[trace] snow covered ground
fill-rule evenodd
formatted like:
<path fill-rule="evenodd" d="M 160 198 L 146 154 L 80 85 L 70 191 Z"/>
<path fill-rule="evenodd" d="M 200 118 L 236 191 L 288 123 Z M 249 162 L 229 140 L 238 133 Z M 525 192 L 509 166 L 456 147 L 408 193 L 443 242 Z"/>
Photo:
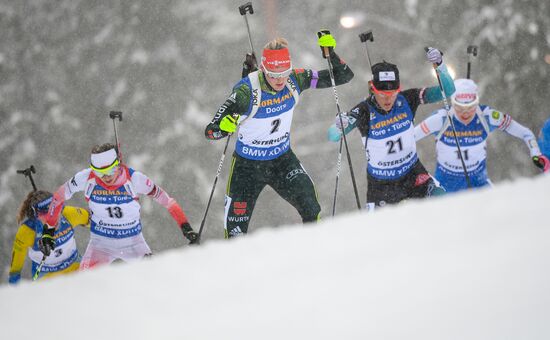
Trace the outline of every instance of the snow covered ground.
<path fill-rule="evenodd" d="M 425 201 L 410 202 L 372 214 L 360 213 L 326 220 L 317 225 L 264 229 L 238 240 L 205 242 L 202 246 L 169 251 L 144 262 L 116 265 L 35 284 L 25 283 L 15 287 L 3 286 L 0 290 L 0 339 L 13 339 L 268 339 L 550 339 L 550 225 L 548 211 L 550 207 L 550 175 L 501 185 L 496 188 Z"/>

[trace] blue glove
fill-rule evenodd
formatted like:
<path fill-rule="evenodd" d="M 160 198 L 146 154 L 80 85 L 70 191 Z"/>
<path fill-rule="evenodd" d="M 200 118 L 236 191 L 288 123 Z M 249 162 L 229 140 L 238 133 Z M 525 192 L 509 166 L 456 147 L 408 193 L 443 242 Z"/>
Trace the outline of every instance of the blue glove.
<path fill-rule="evenodd" d="M 21 277 L 21 273 L 20 272 L 16 272 L 14 273 L 9 273 L 9 277 L 8 282 L 9 284 L 14 285 L 18 283 L 20 281 Z"/>

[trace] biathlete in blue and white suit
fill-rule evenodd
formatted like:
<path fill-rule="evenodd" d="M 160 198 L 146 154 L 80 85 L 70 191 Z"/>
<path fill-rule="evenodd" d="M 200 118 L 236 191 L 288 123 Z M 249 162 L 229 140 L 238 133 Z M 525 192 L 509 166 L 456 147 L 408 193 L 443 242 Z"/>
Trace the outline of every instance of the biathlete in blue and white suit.
<path fill-rule="evenodd" d="M 492 131 L 501 130 L 524 141 L 536 166 L 542 170 L 550 168 L 550 163 L 546 157 L 542 155 L 533 132 L 527 128 L 514 121 L 510 115 L 503 113 L 488 106 L 479 104 L 478 88 L 474 81 L 467 79 L 456 79 L 455 84 L 456 92 L 451 96 L 452 105 L 450 112 L 456 131 L 463 158 L 468 174 L 471 186 L 475 188 L 490 185 L 486 164 L 487 154 L 486 140 Z M 435 135 L 437 161 L 435 176 L 448 193 L 467 189 L 467 182 L 459 155 L 451 125 L 448 119 L 445 109 L 439 109 L 415 128 L 415 136 L 417 141 L 429 135 Z"/>
<path fill-rule="evenodd" d="M 293 69 L 288 48 L 288 42 L 282 38 L 277 38 L 264 46 L 260 70 L 250 73 L 234 87 L 231 95 L 219 109 L 210 124 L 206 127 L 205 134 L 208 139 L 220 139 L 236 131 L 239 124 L 238 136 L 233 157 L 225 204 L 225 237 L 229 238 L 247 233 L 248 227 L 257 198 L 265 186 L 269 185 L 283 198 L 297 209 L 304 222 L 316 221 L 321 210 L 312 180 L 291 149 L 290 140 L 290 131 L 294 110 L 303 91 L 312 88 L 326 88 L 332 86 L 328 69 L 319 71 L 299 69 Z M 353 78 L 353 71 L 334 53 L 335 41 L 331 35 L 325 35 L 319 39 L 319 45 L 330 49 L 330 61 L 334 67 L 335 85 L 347 83 Z"/>
<path fill-rule="evenodd" d="M 152 253 L 143 236 L 140 212 L 139 195 L 147 195 L 166 208 L 182 230 L 185 237 L 193 243 L 198 239 L 198 235 L 193 231 L 182 209 L 177 202 L 145 175 L 128 167 L 120 162 L 114 144 L 107 143 L 93 147 L 91 155 L 90 167 L 79 172 L 56 191 L 47 215 L 43 219 L 48 226 L 56 225 L 63 202 L 69 199 L 77 192 L 84 192 L 91 213 L 90 240 L 80 265 L 81 270 L 104 264 L 108 264 L 117 259 L 128 261 L 141 258 Z"/>
<path fill-rule="evenodd" d="M 357 127 L 361 134 L 367 157 L 367 209 L 370 210 L 390 204 L 394 204 L 406 199 L 432 196 L 444 193 L 420 162 L 417 154 L 413 122 L 419 105 L 437 102 L 443 99 L 440 88 L 436 86 L 427 88 L 414 88 L 401 91 L 399 71 L 396 65 L 383 61 L 372 66 L 373 80 L 369 84 L 371 96 L 358 104 L 348 112 L 341 113 L 345 134 Z M 447 97 L 454 92 L 454 86 L 451 78 L 442 62 L 442 53 L 434 48 L 428 48 L 427 59 L 437 66 L 437 71 L 440 76 Z M 339 115 L 329 129 L 328 139 L 335 142 L 340 140 L 342 128 Z"/>

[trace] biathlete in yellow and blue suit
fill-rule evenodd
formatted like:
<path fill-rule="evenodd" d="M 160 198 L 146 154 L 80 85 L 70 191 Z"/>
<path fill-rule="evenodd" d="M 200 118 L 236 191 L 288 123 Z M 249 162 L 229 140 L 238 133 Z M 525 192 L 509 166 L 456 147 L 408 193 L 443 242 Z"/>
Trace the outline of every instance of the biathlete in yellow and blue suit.
<path fill-rule="evenodd" d="M 29 193 L 19 208 L 17 219 L 19 226 L 13 245 L 12 257 L 9 275 L 9 284 L 17 284 L 21 279 L 21 274 L 27 253 L 32 263 L 32 276 L 34 277 L 44 256 L 40 248 L 40 244 L 43 231 L 43 225 L 38 216 L 47 212 L 53 196 L 49 191 L 35 191 Z M 53 237 L 55 241 L 55 249 L 46 257 L 39 274 L 38 278 L 56 276 L 74 271 L 79 268 L 80 256 L 77 249 L 74 234 L 74 227 L 79 225 L 89 227 L 89 215 L 88 210 L 71 206 L 63 206 L 61 216 L 58 223 L 56 231 Z"/>

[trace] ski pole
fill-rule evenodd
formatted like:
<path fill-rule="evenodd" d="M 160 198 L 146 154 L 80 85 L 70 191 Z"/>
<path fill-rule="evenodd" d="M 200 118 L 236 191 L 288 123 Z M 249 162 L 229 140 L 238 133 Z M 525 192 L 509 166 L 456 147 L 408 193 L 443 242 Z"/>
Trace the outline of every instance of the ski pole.
<path fill-rule="evenodd" d="M 216 185 L 218 181 L 219 176 L 221 172 L 227 150 L 231 136 L 231 134 L 229 134 L 219 163 L 213 185 L 211 191 L 210 195 L 204 215 L 202 220 L 198 234 L 198 237 L 197 244 L 200 244 L 200 241 L 203 229 L 204 228 L 207 216 L 215 190 Z"/>
<path fill-rule="evenodd" d="M 446 97 L 440 77 L 439 73 L 437 71 L 437 64 L 432 64 L 435 71 L 442 97 L 443 97 L 444 105 L 446 112 L 447 118 L 450 122 L 450 125 L 452 129 L 453 135 L 458 151 L 458 153 L 464 173 L 466 179 L 467 187 L 471 188 L 470 178 L 469 177 L 463 157 L 460 146 L 455 126 L 452 118 L 450 114 L 450 106 Z M 429 48 L 425 46 L 425 51 L 428 52 Z"/>
<path fill-rule="evenodd" d="M 475 45 L 469 45 L 467 48 L 468 59 L 467 66 L 467 79 L 471 79 L 471 56 L 477 57 L 478 51 L 478 47 Z"/>
<path fill-rule="evenodd" d="M 373 35 L 372 31 L 367 31 L 360 34 L 359 35 L 360 41 L 363 43 L 365 43 L 366 49 L 366 53 L 369 65 L 369 67 L 372 71 L 372 64 L 368 50 L 368 46 L 367 41 L 369 41 L 373 42 Z"/>
<path fill-rule="evenodd" d="M 32 278 L 32 281 L 36 281 L 38 278 L 41 272 L 41 270 L 44 264 L 46 259 L 46 255 L 43 255 L 42 259 L 38 267 L 36 272 L 35 273 Z"/>
<path fill-rule="evenodd" d="M 18 175 L 19 174 L 23 174 L 25 177 L 29 177 L 29 179 L 33 188 L 33 191 L 37 191 L 37 188 L 33 179 L 32 174 L 32 173 L 36 173 L 35 167 L 33 165 L 29 165 L 31 166 L 27 168 L 22 170 L 17 170 Z"/>
<path fill-rule="evenodd" d="M 255 54 L 252 41 L 249 25 L 248 20 L 246 15 L 247 13 L 254 14 L 254 11 L 251 2 L 248 2 L 243 5 L 239 6 L 239 11 L 240 13 L 244 18 L 246 24 L 248 35 L 250 47 L 252 53 L 255 59 Z"/>
<path fill-rule="evenodd" d="M 117 119 L 122 122 L 122 112 L 118 111 L 110 111 L 109 113 L 109 117 L 113 120 L 113 124 L 115 137 L 115 141 L 117 150 L 117 154 L 119 159 L 119 162 L 122 162 L 122 157 L 119 140 L 118 139 L 118 134 L 116 120 Z"/>
<path fill-rule="evenodd" d="M 357 207 L 360 211 L 361 206 L 357 187 L 354 174 L 351 158 L 348 147 L 346 135 L 342 132 L 342 137 L 340 141 L 337 170 L 336 181 L 335 195 L 333 199 L 333 217 L 335 213 L 336 200 L 337 198 L 336 196 L 338 188 L 340 169 L 339 165 L 341 160 L 342 142 L 343 141 L 346 150 L 346 154 L 350 171 L 351 178 L 357 205 Z M 337 114 L 340 119 L 340 123 L 343 129 L 343 120 L 341 115 L 341 111 L 334 77 L 333 68 L 330 59 L 330 51 L 328 47 L 321 47 L 323 57 L 327 59 L 330 77 L 337 110 Z M 331 34 L 329 30 L 320 30 L 317 34 L 319 38 L 325 35 Z"/>
<path fill-rule="evenodd" d="M 241 77 L 244 78 L 250 73 L 257 70 L 257 62 L 253 46 L 248 20 L 246 14 L 250 12 L 251 16 L 254 12 L 251 2 L 246 3 L 246 4 L 239 6 L 239 12 L 244 18 L 246 24 L 248 35 L 251 52 L 246 54 L 245 61 L 243 64 L 243 68 L 242 72 Z"/>

